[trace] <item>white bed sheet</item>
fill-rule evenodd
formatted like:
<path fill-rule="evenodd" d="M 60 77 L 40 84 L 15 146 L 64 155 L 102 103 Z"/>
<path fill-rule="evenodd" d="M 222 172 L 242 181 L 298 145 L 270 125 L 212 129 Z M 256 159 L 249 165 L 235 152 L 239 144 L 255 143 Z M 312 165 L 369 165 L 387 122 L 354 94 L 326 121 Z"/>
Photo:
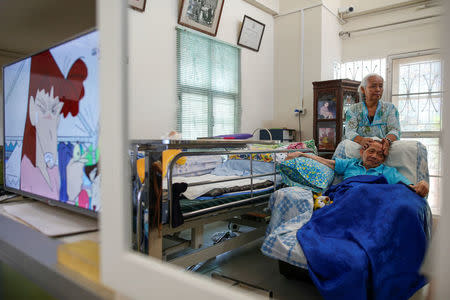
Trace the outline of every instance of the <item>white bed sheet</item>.
<path fill-rule="evenodd" d="M 192 200 L 206 193 L 212 189 L 217 188 L 226 188 L 236 186 L 248 185 L 251 184 L 250 179 L 242 179 L 238 180 L 216 183 L 189 187 L 183 194 L 186 198 Z M 178 176 L 173 178 L 173 183 L 180 183 L 182 182 L 190 184 L 189 183 L 208 181 L 213 181 L 234 178 L 239 178 L 236 176 L 218 176 L 210 174 L 198 176 L 192 177 L 180 177 Z M 253 184 L 260 183 L 269 179 L 266 177 L 259 178 L 253 178 Z M 163 189 L 167 189 L 167 181 L 163 181 Z M 276 179 L 281 178 L 279 175 Z M 272 181 L 274 176 L 271 176 Z"/>

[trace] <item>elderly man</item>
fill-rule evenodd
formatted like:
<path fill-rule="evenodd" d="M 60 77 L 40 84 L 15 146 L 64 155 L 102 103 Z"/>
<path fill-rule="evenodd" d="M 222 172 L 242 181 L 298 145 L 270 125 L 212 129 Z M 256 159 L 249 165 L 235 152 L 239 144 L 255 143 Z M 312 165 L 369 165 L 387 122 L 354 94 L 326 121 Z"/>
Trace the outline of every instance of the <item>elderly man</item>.
<path fill-rule="evenodd" d="M 372 141 L 365 150 L 362 146 L 360 152 L 361 159 L 341 159 L 331 160 L 320 157 L 299 152 L 295 152 L 288 155 L 286 159 L 292 159 L 301 156 L 311 158 L 324 164 L 334 170 L 336 174 L 344 175 L 344 179 L 359 175 L 374 175 L 376 176 L 383 175 L 389 184 L 394 184 L 400 182 L 402 182 L 410 186 L 416 193 L 422 197 L 424 197 L 428 194 L 429 188 L 428 183 L 423 180 L 414 185 L 405 177 L 401 174 L 395 168 L 384 165 L 385 157 L 382 142 L 376 141 Z"/>

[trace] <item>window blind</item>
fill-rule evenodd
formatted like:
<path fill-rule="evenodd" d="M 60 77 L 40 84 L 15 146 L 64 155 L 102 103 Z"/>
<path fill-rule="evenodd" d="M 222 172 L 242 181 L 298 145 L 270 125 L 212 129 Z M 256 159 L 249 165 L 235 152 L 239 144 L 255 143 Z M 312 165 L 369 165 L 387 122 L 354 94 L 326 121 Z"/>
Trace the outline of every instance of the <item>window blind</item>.
<path fill-rule="evenodd" d="M 240 129 L 241 111 L 240 88 L 240 49 L 217 40 L 177 27 L 177 92 L 178 98 L 177 123 L 178 130 L 185 139 L 195 139 L 199 137 L 237 133 Z"/>

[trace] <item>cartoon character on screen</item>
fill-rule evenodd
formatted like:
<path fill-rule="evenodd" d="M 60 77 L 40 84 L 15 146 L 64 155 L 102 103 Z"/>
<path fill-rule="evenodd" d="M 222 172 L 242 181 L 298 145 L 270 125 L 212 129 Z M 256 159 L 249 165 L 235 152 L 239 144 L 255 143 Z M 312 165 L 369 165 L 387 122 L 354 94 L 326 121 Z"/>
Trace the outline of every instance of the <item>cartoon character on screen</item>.
<path fill-rule="evenodd" d="M 90 182 L 90 189 L 88 189 L 88 193 L 90 198 L 90 206 L 89 208 L 95 211 L 96 211 L 100 210 L 100 175 L 98 162 L 97 164 L 85 167 L 85 173 L 88 177 Z"/>
<path fill-rule="evenodd" d="M 87 76 L 87 67 L 81 59 L 76 60 L 70 69 L 65 79 L 50 51 L 46 51 L 32 57 L 31 62 L 28 102 L 22 151 L 20 184 L 22 190 L 54 199 L 59 199 L 60 178 L 59 176 L 57 148 L 57 132 L 61 114 L 65 119 L 69 113 L 75 117 L 79 111 L 79 101 L 84 97 L 84 90 L 83 83 Z"/>
<path fill-rule="evenodd" d="M 66 168 L 67 180 L 67 188 L 68 200 L 73 203 L 77 203 L 79 207 L 88 208 L 89 206 L 89 197 L 87 192 L 83 188 L 83 180 L 85 164 L 87 164 L 86 153 L 82 153 L 82 148 L 80 144 L 76 144 L 73 149 L 73 153 L 72 157 L 68 163 Z"/>

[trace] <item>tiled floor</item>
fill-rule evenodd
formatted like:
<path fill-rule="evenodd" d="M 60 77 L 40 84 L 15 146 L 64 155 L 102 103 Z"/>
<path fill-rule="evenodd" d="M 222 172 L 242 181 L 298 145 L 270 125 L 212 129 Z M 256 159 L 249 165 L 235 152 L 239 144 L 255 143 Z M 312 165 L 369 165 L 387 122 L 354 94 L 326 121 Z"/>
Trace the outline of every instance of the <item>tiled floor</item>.
<path fill-rule="evenodd" d="M 278 266 L 278 262 L 262 254 L 259 249 L 262 242 L 262 238 L 237 250 L 232 251 L 219 256 L 215 259 L 211 260 L 200 267 L 197 272 L 210 276 L 213 271 L 231 278 L 272 291 L 274 299 L 282 299 L 286 300 L 293 299 L 322 299 L 315 286 L 310 283 L 294 280 L 289 280 L 279 273 Z"/>
<path fill-rule="evenodd" d="M 267 290 L 271 290 L 275 299 L 287 300 L 294 299 L 322 299 L 318 291 L 312 283 L 304 282 L 296 280 L 289 280 L 279 273 L 277 261 L 268 257 L 263 255 L 259 249 L 262 243 L 262 238 L 259 239 L 240 248 L 221 255 L 213 259 L 198 265 L 195 271 L 206 276 L 210 277 L 212 273 L 218 273 L 224 275 L 251 285 L 254 285 Z M 206 235 L 211 235 L 216 232 L 227 230 L 227 223 L 223 222 L 218 222 L 205 228 Z M 205 244 L 212 244 L 211 239 L 205 238 Z M 242 227 L 240 230 L 245 230 L 248 228 Z M 182 235 L 187 233 L 183 232 Z"/>
<path fill-rule="evenodd" d="M 196 266 L 195 272 L 202 274 L 209 277 L 215 272 L 251 285 L 254 285 L 267 290 L 271 290 L 275 299 L 285 300 L 296 299 L 322 299 L 318 291 L 312 283 L 296 280 L 289 280 L 279 273 L 278 262 L 275 260 L 263 255 L 259 249 L 262 242 L 262 238 L 240 248 L 229 252 Z M 210 235 L 215 232 L 227 230 L 225 222 L 219 222 L 205 228 L 205 233 Z M 426 288 L 417 292 L 410 300 L 420 300 L 425 299 L 426 292 Z M 205 243 L 213 244 L 210 239 L 205 239 Z"/>

